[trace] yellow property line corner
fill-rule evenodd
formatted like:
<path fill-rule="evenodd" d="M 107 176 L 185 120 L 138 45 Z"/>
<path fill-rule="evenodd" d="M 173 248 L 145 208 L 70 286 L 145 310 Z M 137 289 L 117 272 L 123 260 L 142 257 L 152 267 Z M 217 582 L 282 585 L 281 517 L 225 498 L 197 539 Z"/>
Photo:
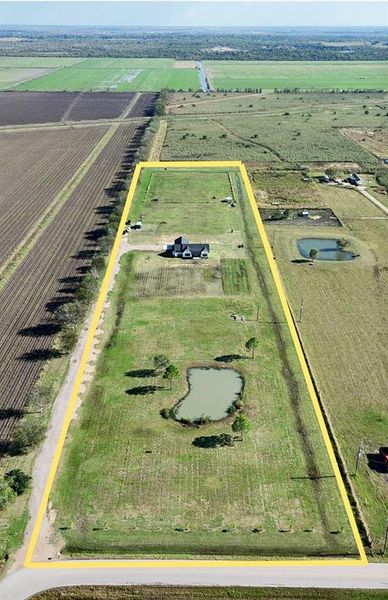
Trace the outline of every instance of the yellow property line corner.
<path fill-rule="evenodd" d="M 368 562 L 357 525 L 350 504 L 323 416 L 293 320 L 280 277 L 256 202 L 246 169 L 241 161 L 167 161 L 165 162 L 141 162 L 136 165 L 115 239 L 97 301 L 86 341 L 63 422 L 54 456 L 51 465 L 27 550 L 24 563 L 24 567 L 41 569 L 54 568 L 148 568 L 157 567 L 176 568 L 201 567 L 319 566 L 366 566 Z M 83 375 L 106 297 L 121 239 L 121 234 L 127 220 L 142 169 L 149 168 L 238 168 L 241 175 L 280 300 L 311 399 L 317 419 L 335 476 L 339 490 L 360 557 L 356 559 L 343 558 L 339 559 L 263 560 L 163 560 L 72 560 L 66 561 L 34 562 L 33 557 L 52 487 L 58 468 L 66 437 L 73 414 Z"/>

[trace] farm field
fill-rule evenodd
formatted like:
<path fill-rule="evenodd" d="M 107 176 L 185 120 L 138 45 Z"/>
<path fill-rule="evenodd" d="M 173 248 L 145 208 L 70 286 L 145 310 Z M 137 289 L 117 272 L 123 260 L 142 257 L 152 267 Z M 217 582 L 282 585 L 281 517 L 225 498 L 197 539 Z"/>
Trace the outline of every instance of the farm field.
<path fill-rule="evenodd" d="M 120 94 L 105 92 L 84 93 L 68 92 L 0 92 L 0 126 L 6 126 L 41 123 L 81 121 L 86 120 L 111 119 L 119 118 L 122 114 L 128 118 L 146 116 L 151 116 L 154 111 L 154 106 L 158 95 L 154 93 L 137 94 L 127 93 Z"/>
<path fill-rule="evenodd" d="M 30 131 L 13 133 L 0 133 L 1 142 L 0 147 L 0 209 L 2 217 L 0 224 L 0 273 L 14 251 L 32 231 L 36 223 L 55 201 L 60 193 L 110 127 L 106 126 L 75 129 L 65 128 L 53 130 Z"/>
<path fill-rule="evenodd" d="M 23 57 L 0 57 L 0 89 L 12 88 L 20 83 L 34 79 L 50 73 L 54 70 L 78 63 L 81 59 L 71 58 L 45 58 Z"/>
<path fill-rule="evenodd" d="M 100 208 L 110 203 L 109 186 L 113 184 L 114 175 L 121 167 L 121 161 L 125 158 L 127 166 L 136 151 L 145 125 L 119 125 L 91 166 L 54 218 L 41 233 L 28 254 L 22 260 L 0 291 L 0 306 L 3 317 L 0 329 L 1 351 L 0 381 L 2 417 L 0 421 L 0 440 L 2 449 L 7 448 L 14 423 L 25 404 L 45 360 L 49 357 L 54 335 L 56 331 L 52 325 L 52 309 L 55 305 L 71 300 L 75 283 L 81 279 L 84 268 L 90 263 L 90 254 L 96 243 L 91 233 L 95 227 L 104 223 L 104 210 Z"/>
<path fill-rule="evenodd" d="M 374 553 L 379 554 L 382 550 L 385 527 L 385 516 L 388 505 L 387 476 L 380 472 L 377 456 L 379 447 L 385 444 L 388 421 L 387 403 L 388 383 L 386 372 L 388 356 L 383 332 L 386 328 L 388 273 L 386 246 L 388 221 L 382 212 L 355 191 L 303 183 L 297 173 L 276 177 L 258 172 L 253 175 L 253 184 L 259 205 L 271 206 L 274 201 L 281 207 L 330 207 L 343 224 L 341 229 L 282 226 L 274 223 L 267 225 L 267 233 L 279 266 L 288 297 L 295 314 L 299 313 L 300 300 L 304 299 L 303 321 L 298 326 L 322 400 L 334 429 L 346 466 L 371 534 Z M 313 268 L 295 261 L 301 258 L 296 246 L 296 239 L 317 235 L 325 237 L 346 237 L 360 257 L 349 263 L 330 263 L 318 261 Z M 360 443 L 364 447 L 358 474 L 354 477 L 355 459 Z"/>
<path fill-rule="evenodd" d="M 321 61 L 317 62 L 297 61 L 288 62 L 260 61 L 204 61 L 205 70 L 213 87 L 219 90 L 261 89 L 266 90 L 290 88 L 297 88 L 307 90 L 332 89 L 348 90 L 359 89 L 387 89 L 386 73 L 387 69 L 387 61 L 337 61 L 329 62 Z"/>
<path fill-rule="evenodd" d="M 192 587 L 173 586 L 169 587 L 161 586 L 115 586 L 111 587 L 103 586 L 80 587 L 57 588 L 33 596 L 31 600 L 124 600 L 156 600 L 203 600 L 312 600 L 364 600 L 386 600 L 388 593 L 384 590 L 363 590 L 296 588 L 273 588 L 231 587 L 202 587 L 198 586 Z"/>
<path fill-rule="evenodd" d="M 374 94 L 367 98 L 360 94 L 307 94 L 303 95 L 270 93 L 263 95 L 218 95 L 207 101 L 183 94 L 173 94 L 167 118 L 168 126 L 161 157 L 165 160 L 200 159 L 221 159 L 227 156 L 232 159 L 256 162 L 269 162 L 276 166 L 282 163 L 293 165 L 305 163 L 340 162 L 359 165 L 370 168 L 378 164 L 378 159 L 366 149 L 342 133 L 343 127 L 364 127 L 383 135 L 386 127 L 387 94 Z"/>
<path fill-rule="evenodd" d="M 78 63 L 59 69 L 35 79 L 28 81 L 17 86 L 16 90 L 45 91 L 113 91 L 117 92 L 130 91 L 150 91 L 157 92 L 164 88 L 171 89 L 191 89 L 196 90 L 200 88 L 199 78 L 195 67 L 188 68 L 179 66 L 174 59 L 124 58 L 86 58 Z M 42 58 L 42 66 L 46 59 Z"/>
<path fill-rule="evenodd" d="M 52 496 L 57 541 L 64 554 L 75 556 L 277 556 L 352 556 L 357 552 L 312 405 L 248 202 L 237 171 L 207 169 L 199 171 L 146 169 L 142 175 L 130 215 L 134 222 L 143 214 L 144 230 L 128 234 L 127 244 L 135 244 L 138 250 L 124 254 L 103 327 L 104 341 L 94 380 L 90 385 L 65 449 Z M 170 410 L 187 391 L 186 368 L 196 366 L 235 369 L 244 380 L 243 411 L 254 425 L 250 434 L 228 446 L 211 447 L 212 440 L 229 431 L 234 416 L 196 428 L 161 416 L 161 409 Z M 182 233 L 194 240 L 211 243 L 209 260 L 188 262 L 167 258 L 149 249 L 169 242 Z M 162 352 L 179 368 L 179 377 L 171 388 L 153 367 L 153 356 Z M 253 335 L 260 341 L 255 359 L 250 357 L 243 345 Z M 231 195 L 237 203 L 236 209 L 221 200 Z M 246 315 L 246 322 L 230 319 L 233 313 Z M 261 315 L 257 322 L 257 304 Z"/>

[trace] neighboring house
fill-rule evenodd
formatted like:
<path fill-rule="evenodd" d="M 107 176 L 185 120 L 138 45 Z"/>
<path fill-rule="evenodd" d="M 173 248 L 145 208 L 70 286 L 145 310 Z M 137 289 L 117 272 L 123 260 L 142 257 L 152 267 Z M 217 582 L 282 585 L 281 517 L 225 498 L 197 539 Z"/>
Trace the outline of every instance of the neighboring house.
<path fill-rule="evenodd" d="M 190 243 L 188 239 L 183 236 L 180 236 L 175 240 L 173 244 L 167 246 L 167 250 L 171 253 L 172 256 L 177 257 L 192 259 L 203 259 L 208 258 L 210 249 L 209 244 L 199 243 Z"/>
<path fill-rule="evenodd" d="M 362 184 L 362 180 L 358 174 L 357 173 L 353 173 L 348 177 L 347 181 L 351 184 L 357 186 L 361 185 Z"/>

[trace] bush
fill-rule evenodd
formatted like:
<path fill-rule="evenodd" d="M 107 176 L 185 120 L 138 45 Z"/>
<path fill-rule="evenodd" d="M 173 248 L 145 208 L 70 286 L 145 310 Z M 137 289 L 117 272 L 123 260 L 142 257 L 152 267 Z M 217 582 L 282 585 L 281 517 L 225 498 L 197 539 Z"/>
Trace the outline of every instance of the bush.
<path fill-rule="evenodd" d="M 36 418 L 31 417 L 22 420 L 18 425 L 15 430 L 13 441 L 13 448 L 14 452 L 21 454 L 25 453 L 28 449 L 36 446 L 43 441 L 45 434 L 45 428 L 43 423 Z"/>
<path fill-rule="evenodd" d="M 13 469 L 5 474 L 4 478 L 7 483 L 11 489 L 15 492 L 15 494 L 19 496 L 23 494 L 29 486 L 30 481 L 31 477 L 25 473 L 20 469 Z"/>
<path fill-rule="evenodd" d="M 0 510 L 3 510 L 11 500 L 15 497 L 15 493 L 5 479 L 1 480 L 0 481 Z"/>

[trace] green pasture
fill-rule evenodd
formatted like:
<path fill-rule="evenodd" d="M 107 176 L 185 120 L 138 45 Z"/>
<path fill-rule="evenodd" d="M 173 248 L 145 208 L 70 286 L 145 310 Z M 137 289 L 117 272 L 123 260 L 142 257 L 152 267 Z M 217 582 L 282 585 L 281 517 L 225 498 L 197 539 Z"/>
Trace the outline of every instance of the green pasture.
<path fill-rule="evenodd" d="M 371 168 L 378 163 L 378 159 L 366 149 L 344 134 L 343 129 L 350 127 L 356 127 L 386 132 L 387 94 L 348 94 L 321 94 L 270 94 L 237 96 L 218 94 L 216 98 L 205 100 L 190 97 L 186 94 L 176 94 L 173 99 L 173 114 L 168 116 L 168 127 L 161 158 L 166 160 L 231 159 L 248 161 L 296 164 L 314 162 L 344 162 L 360 164 Z"/>
<path fill-rule="evenodd" d="M 65 68 L 61 69 L 20 85 L 16 89 L 34 91 L 145 91 L 159 91 L 163 88 L 176 89 L 186 89 L 191 88 L 195 90 L 199 88 L 199 79 L 195 68 L 175 68 L 173 59 L 154 59 L 92 58 L 87 58 L 76 64 L 71 64 Z"/>
<path fill-rule="evenodd" d="M 233 89 L 260 88 L 265 90 L 291 88 L 297 88 L 309 90 L 330 89 L 351 90 L 356 89 L 388 89 L 387 78 L 387 71 L 388 67 L 386 61 L 352 61 L 314 62 L 242 61 L 205 61 L 205 69 L 215 89 Z"/>
<path fill-rule="evenodd" d="M 372 537 L 374 551 L 378 556 L 383 549 L 388 501 L 386 477 L 376 461 L 379 448 L 384 442 L 388 425 L 387 396 L 387 380 L 383 376 L 388 355 L 384 338 L 381 334 L 381 325 L 384 321 L 386 309 L 388 260 L 386 252 L 387 224 L 383 212 L 355 190 L 302 182 L 298 173 L 274 174 L 253 172 L 252 182 L 259 205 L 271 206 L 274 201 L 281 207 L 329 207 L 341 221 L 343 227 L 337 228 L 267 224 L 267 233 L 272 244 L 291 307 L 298 315 L 301 296 L 304 300 L 303 320 L 299 327 L 304 346 L 314 370 L 315 379 L 338 441 L 354 488 Z M 345 237 L 360 256 L 347 265 L 318 261 L 311 270 L 308 265 L 296 262 L 300 257 L 296 244 L 298 238 L 311 236 Z M 364 449 L 357 475 L 354 475 L 355 459 L 360 443 Z"/>
<path fill-rule="evenodd" d="M 76 556 L 209 556 L 262 557 L 355 555 L 355 546 L 321 434 L 249 205 L 236 171 L 144 170 L 130 215 L 134 221 L 143 215 L 144 230 L 129 233 L 129 243 L 144 244 L 144 250 L 124 254 L 103 327 L 103 346 L 94 377 L 67 442 L 51 500 L 57 514 L 55 529 L 64 543 L 64 553 Z M 204 448 L 193 445 L 194 439 L 231 432 L 232 417 L 200 427 L 184 426 L 161 416 L 160 410 L 172 408 L 187 391 L 186 369 L 194 365 L 237 368 L 245 380 L 242 409 L 254 425 L 250 434 L 230 447 Z M 210 242 L 210 257 L 205 262 L 166 258 L 146 248 L 156 244 L 161 247 L 182 233 L 194 241 Z M 179 368 L 180 375 L 171 387 L 153 367 L 153 356 L 162 353 Z M 245 348 L 246 341 L 254 335 L 260 342 L 254 360 Z M 234 197 L 238 205 L 233 209 L 224 199 L 227 195 Z M 232 320 L 233 313 L 245 315 L 246 322 Z"/>

